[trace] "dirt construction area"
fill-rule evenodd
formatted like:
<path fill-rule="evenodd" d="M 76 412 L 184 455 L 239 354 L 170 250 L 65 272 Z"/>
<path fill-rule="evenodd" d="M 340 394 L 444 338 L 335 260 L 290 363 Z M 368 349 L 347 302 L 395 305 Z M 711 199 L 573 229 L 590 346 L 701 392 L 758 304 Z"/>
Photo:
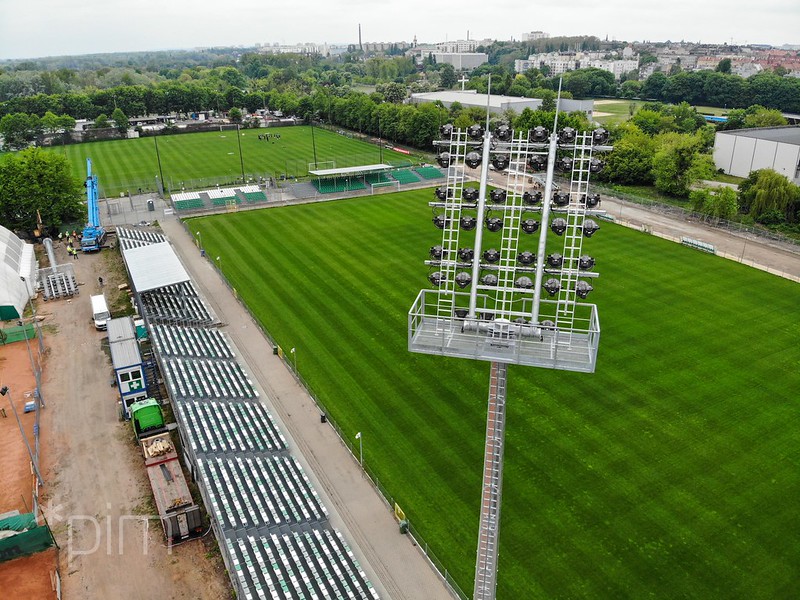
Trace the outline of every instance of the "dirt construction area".
<path fill-rule="evenodd" d="M 212 535 L 167 549 L 159 520 L 153 517 L 154 505 L 144 466 L 129 423 L 119 421 L 118 391 L 110 385 L 113 375 L 108 354 L 100 345 L 106 333 L 95 330 L 91 323 L 90 295 L 100 293 L 98 277 L 103 277 L 109 299 L 125 281 L 120 254 L 115 251 L 105 251 L 72 260 L 81 293 L 72 299 L 37 303 L 46 345 L 42 390 L 46 405 L 41 414 L 42 472 L 45 484 L 41 491 L 41 505 L 59 546 L 57 562 L 64 597 L 77 599 L 129 597 L 146 598 L 230 599 L 230 585 Z M 4 463 L 0 510 L 24 509 L 23 497 L 30 507 L 32 481 L 27 455 L 16 422 L 6 406 L 7 418 L 0 417 Z M 53 598 L 47 556 L 53 561 L 53 551 L 0 564 L 0 594 L 4 600 Z M 21 407 L 25 393 L 35 388 L 24 341 L 0 349 L 0 380 L 11 389 L 11 396 Z M 65 245 L 56 243 L 57 261 L 68 261 Z M 32 431 L 32 413 L 20 415 Z M 30 589 L 34 579 L 41 583 L 34 589 Z"/>

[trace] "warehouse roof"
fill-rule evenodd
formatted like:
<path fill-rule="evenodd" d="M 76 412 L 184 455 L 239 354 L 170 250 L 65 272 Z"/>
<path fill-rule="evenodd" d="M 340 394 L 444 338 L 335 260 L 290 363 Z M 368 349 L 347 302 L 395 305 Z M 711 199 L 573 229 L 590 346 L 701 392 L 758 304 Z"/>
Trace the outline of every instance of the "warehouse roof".
<path fill-rule="evenodd" d="M 123 250 L 123 256 L 130 274 L 134 289 L 140 293 L 191 280 L 189 276 L 169 243 L 164 242 L 140 247 Z"/>
<path fill-rule="evenodd" d="M 724 134 L 735 135 L 742 137 L 749 137 L 764 140 L 784 143 L 794 145 L 800 145 L 800 126 L 785 126 L 781 127 L 774 127 L 723 131 L 719 133 Z"/>

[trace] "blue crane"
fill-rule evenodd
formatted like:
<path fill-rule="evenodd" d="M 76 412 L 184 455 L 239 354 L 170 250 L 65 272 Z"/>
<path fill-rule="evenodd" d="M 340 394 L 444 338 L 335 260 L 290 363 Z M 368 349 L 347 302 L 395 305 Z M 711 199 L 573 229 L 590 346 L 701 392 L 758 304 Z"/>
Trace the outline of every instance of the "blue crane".
<path fill-rule="evenodd" d="M 90 252 L 100 250 L 106 238 L 106 232 L 100 221 L 99 213 L 98 190 L 98 183 L 97 176 L 92 174 L 92 166 L 91 159 L 87 157 L 87 177 L 85 183 L 87 194 L 87 224 L 83 231 L 81 241 L 81 248 L 83 252 Z"/>

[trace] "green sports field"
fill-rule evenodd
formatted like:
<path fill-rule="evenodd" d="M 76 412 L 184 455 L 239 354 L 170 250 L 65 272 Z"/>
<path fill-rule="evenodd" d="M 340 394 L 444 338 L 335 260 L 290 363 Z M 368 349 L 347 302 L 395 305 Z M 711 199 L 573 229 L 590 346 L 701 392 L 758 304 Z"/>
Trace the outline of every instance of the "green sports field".
<path fill-rule="evenodd" d="M 409 156 L 320 128 L 312 128 L 305 126 L 288 127 L 241 130 L 239 140 L 235 130 L 158 136 L 157 141 L 164 181 L 169 189 L 212 187 L 216 184 L 241 183 L 240 141 L 245 174 L 248 178 L 289 176 L 300 177 L 307 175 L 308 165 L 314 161 L 314 146 L 318 163 L 333 161 L 338 168 L 385 162 L 409 162 Z M 91 157 L 103 196 L 115 196 L 122 192 L 154 189 L 159 170 L 154 136 L 136 139 L 106 141 L 54 147 L 53 151 L 65 153 L 76 177 L 82 180 L 86 177 L 86 158 Z M 266 134 L 279 135 L 280 139 L 258 139 Z M 320 164 L 320 168 L 333 168 L 334 164 Z"/>
<path fill-rule="evenodd" d="M 583 248 L 597 257 L 600 276 L 590 299 L 598 304 L 603 332 L 595 375 L 511 367 L 510 375 L 498 598 L 788 598 L 796 595 L 800 568 L 798 391 L 800 387 L 800 287 L 794 283 L 619 226 L 606 224 Z M 191 231 L 200 231 L 209 256 L 220 256 L 226 276 L 282 347 L 296 347 L 299 369 L 345 432 L 363 432 L 364 458 L 468 595 L 471 591 L 475 557 L 489 364 L 411 354 L 406 349 L 407 310 L 426 281 L 428 248 L 442 239 L 431 223 L 430 190 L 357 199 L 192 219 Z"/>

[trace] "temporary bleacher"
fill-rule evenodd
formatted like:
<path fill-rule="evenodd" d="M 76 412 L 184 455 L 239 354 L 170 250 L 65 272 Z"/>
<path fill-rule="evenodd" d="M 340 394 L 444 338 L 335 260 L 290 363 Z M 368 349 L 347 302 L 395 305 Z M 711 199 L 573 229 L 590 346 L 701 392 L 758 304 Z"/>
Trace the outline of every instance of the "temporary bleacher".
<path fill-rule="evenodd" d="M 265 405 L 257 400 L 259 394 L 238 361 L 226 334 L 208 326 L 196 327 L 172 322 L 178 309 L 185 310 L 185 303 L 173 304 L 178 299 L 195 301 L 192 318 L 212 314 L 190 281 L 141 294 L 156 352 L 175 413 L 188 464 L 210 514 L 224 560 L 238 598 L 326 599 L 331 598 L 375 599 L 379 596 L 340 533 L 330 526 L 327 511 L 299 462 L 289 452 L 286 440 Z"/>
<path fill-rule="evenodd" d="M 346 178 L 336 177 L 338 178 L 318 179 L 313 183 L 320 193 L 339 193 L 349 191 L 365 190 L 367 186 L 364 182 L 356 178 Z"/>
<path fill-rule="evenodd" d="M 173 397 L 180 399 L 256 399 L 258 394 L 247 374 L 239 363 L 233 360 L 187 359 L 175 358 L 162 358 L 163 370 L 168 387 Z"/>
<path fill-rule="evenodd" d="M 417 183 L 421 180 L 414 172 L 408 169 L 400 169 L 392 172 L 392 176 L 401 184 Z"/>
<path fill-rule="evenodd" d="M 217 520 L 223 529 L 274 528 L 284 525 L 317 522 L 327 519 L 327 512 L 296 459 L 290 456 L 279 455 L 265 456 L 238 455 L 233 457 L 198 458 L 198 473 L 203 482 Z"/>
<path fill-rule="evenodd" d="M 266 195 L 257 185 L 246 185 L 238 189 L 240 193 L 248 203 L 266 202 L 268 199 Z"/>
<path fill-rule="evenodd" d="M 208 358 L 230 359 L 234 358 L 234 354 L 226 337 L 217 329 L 211 329 L 187 327 L 173 327 L 155 324 L 151 328 L 152 338 L 157 349 L 162 356 L 169 357 L 185 357 Z"/>
<path fill-rule="evenodd" d="M 141 293 L 140 297 L 143 311 L 151 323 L 159 323 L 189 325 L 212 325 L 216 322 L 216 318 L 204 302 L 200 299 L 192 281 L 181 283 Z"/>
<path fill-rule="evenodd" d="M 414 170 L 418 175 L 424 179 L 429 180 L 444 178 L 445 176 L 438 168 L 431 166 L 421 166 L 414 169 Z"/>
<path fill-rule="evenodd" d="M 214 454 L 231 453 L 268 453 L 284 451 L 287 447 L 286 440 L 276 425 L 272 416 L 263 404 L 254 402 L 202 401 L 183 400 L 176 403 L 176 411 L 178 418 L 196 435 L 191 439 L 189 450 L 195 462 L 199 456 Z"/>
<path fill-rule="evenodd" d="M 137 229 L 117 227 L 116 232 L 119 245 L 124 250 L 130 248 L 139 247 L 152 244 L 165 242 L 166 238 L 163 234 L 145 229 Z"/>
<path fill-rule="evenodd" d="M 205 208 L 204 203 L 199 193 L 195 192 L 179 192 L 171 195 L 173 205 L 176 210 L 192 210 Z"/>
<path fill-rule="evenodd" d="M 371 173 L 365 175 L 364 178 L 366 183 L 370 184 L 383 183 L 387 183 L 391 181 L 385 173 Z"/>
<path fill-rule="evenodd" d="M 236 188 L 218 188 L 206 191 L 211 200 L 213 206 L 224 206 L 232 202 L 241 203 L 241 199 L 236 194 Z"/>
<path fill-rule="evenodd" d="M 228 553 L 232 558 L 233 573 L 240 583 L 241 588 L 255 591 L 246 595 L 246 599 L 263 598 L 304 598 L 327 599 L 338 598 L 377 599 L 378 595 L 339 532 L 326 529 L 311 529 L 264 535 L 248 533 L 225 539 Z"/>

